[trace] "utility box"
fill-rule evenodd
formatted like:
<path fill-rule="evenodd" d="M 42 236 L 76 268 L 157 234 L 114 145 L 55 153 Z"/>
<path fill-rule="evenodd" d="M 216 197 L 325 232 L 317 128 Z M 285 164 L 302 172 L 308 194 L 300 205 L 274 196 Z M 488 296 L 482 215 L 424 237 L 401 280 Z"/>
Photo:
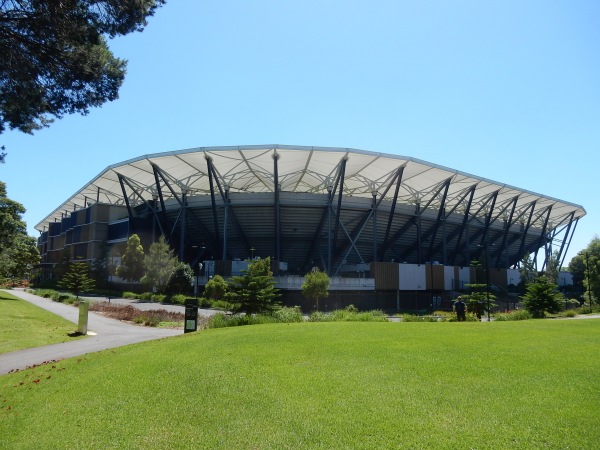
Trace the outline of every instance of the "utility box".
<path fill-rule="evenodd" d="M 80 334 L 85 335 L 87 334 L 88 322 L 89 301 L 82 300 L 79 304 L 79 309 L 78 328 L 77 332 Z"/>
<path fill-rule="evenodd" d="M 184 333 L 193 332 L 197 331 L 198 309 L 198 299 L 187 299 L 185 303 L 184 331 Z"/>

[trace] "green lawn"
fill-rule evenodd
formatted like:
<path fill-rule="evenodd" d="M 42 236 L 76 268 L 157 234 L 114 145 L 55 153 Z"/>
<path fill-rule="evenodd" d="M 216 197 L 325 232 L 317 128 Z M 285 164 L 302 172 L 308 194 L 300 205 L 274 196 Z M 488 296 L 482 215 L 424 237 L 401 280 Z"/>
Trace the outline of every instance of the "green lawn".
<path fill-rule="evenodd" d="M 572 449 L 597 448 L 600 437 L 600 357 L 600 320 L 534 320 L 517 322 L 465 323 L 311 323 L 262 325 L 208 330 L 116 349 L 0 377 L 0 448 L 175 448 L 272 449 L 320 448 L 495 449 L 517 448 Z"/>
<path fill-rule="evenodd" d="M 0 291 L 0 354 L 11 352 L 17 350 L 70 341 L 77 338 L 67 336 L 77 329 L 77 325 L 72 323 L 61 317 L 55 315 L 24 300 L 18 298 L 4 291 Z"/>

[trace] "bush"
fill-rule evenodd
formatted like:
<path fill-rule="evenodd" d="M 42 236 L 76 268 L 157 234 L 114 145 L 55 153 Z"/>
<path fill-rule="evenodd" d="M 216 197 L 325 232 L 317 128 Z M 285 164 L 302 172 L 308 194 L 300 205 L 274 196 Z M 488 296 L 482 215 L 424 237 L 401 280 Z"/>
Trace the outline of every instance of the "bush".
<path fill-rule="evenodd" d="M 77 300 L 75 296 L 71 295 L 71 294 L 54 291 L 51 295 L 51 298 L 53 301 L 68 304 L 73 304 Z"/>
<path fill-rule="evenodd" d="M 313 311 L 309 316 L 308 321 L 313 322 L 326 322 L 331 321 L 333 320 L 331 315 L 320 311 Z"/>
<path fill-rule="evenodd" d="M 178 294 L 171 296 L 170 299 L 171 302 L 177 304 L 185 304 L 185 302 L 187 298 L 187 296 L 182 294 Z"/>
<path fill-rule="evenodd" d="M 522 310 L 515 310 L 508 313 L 500 313 L 495 315 L 495 321 L 508 321 L 527 320 L 533 318 L 530 312 L 524 309 Z"/>
<path fill-rule="evenodd" d="M 153 315 L 142 315 L 134 317 L 134 322 L 138 324 L 142 324 L 145 326 L 156 327 L 158 326 L 160 322 L 159 318 Z"/>
<path fill-rule="evenodd" d="M 357 308 L 354 305 L 350 305 L 343 309 L 336 310 L 330 313 L 325 313 L 318 311 L 311 313 L 308 320 L 312 322 L 328 322 L 332 321 L 336 322 L 351 321 L 385 322 L 388 320 L 386 315 L 383 311 L 375 310 L 363 312 L 359 312 Z"/>
<path fill-rule="evenodd" d="M 144 301 L 152 301 L 152 296 L 153 296 L 152 292 L 145 292 L 143 293 L 138 295 L 139 300 Z"/>
<path fill-rule="evenodd" d="M 151 301 L 161 303 L 165 301 L 166 297 L 166 295 L 162 294 L 152 294 L 151 297 Z"/>
<path fill-rule="evenodd" d="M 232 306 L 229 302 L 222 300 L 215 300 L 214 302 L 213 300 L 211 307 L 213 308 L 226 310 L 230 310 L 232 307 Z"/>
<path fill-rule="evenodd" d="M 138 299 L 139 297 L 139 295 L 133 292 L 128 291 L 124 291 L 126 292 L 123 292 L 122 297 L 128 299 Z"/>
<path fill-rule="evenodd" d="M 286 323 L 301 322 L 305 321 L 303 315 L 299 307 L 295 306 L 296 307 L 283 307 L 274 312 L 273 315 L 277 322 Z"/>
<path fill-rule="evenodd" d="M 199 307 L 205 308 L 209 308 L 212 307 L 212 302 L 211 300 L 207 298 L 202 297 L 200 298 L 199 299 Z"/>

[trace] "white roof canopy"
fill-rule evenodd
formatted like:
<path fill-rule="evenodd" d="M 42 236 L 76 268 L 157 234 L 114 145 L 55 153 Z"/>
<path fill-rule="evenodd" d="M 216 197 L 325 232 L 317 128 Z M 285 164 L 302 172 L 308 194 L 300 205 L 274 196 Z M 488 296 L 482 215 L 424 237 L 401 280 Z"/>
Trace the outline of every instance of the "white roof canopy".
<path fill-rule="evenodd" d="M 410 157 L 343 148 L 308 147 L 279 145 L 256 145 L 228 147 L 204 147 L 146 155 L 109 166 L 36 225 L 36 230 L 43 231 L 49 222 L 60 221 L 64 214 L 97 202 L 121 205 L 125 205 L 119 175 L 131 183 L 146 200 L 152 200 L 157 194 L 156 182 L 153 165 L 159 168 L 172 185 L 192 196 L 210 194 L 207 158 L 211 160 L 221 184 L 232 192 L 274 192 L 274 158 L 277 158 L 278 178 L 281 192 L 327 193 L 337 176 L 342 160 L 346 161 L 343 182 L 343 196 L 371 198 L 376 193 L 377 197 L 393 200 L 395 188 L 390 188 L 399 169 L 403 168 L 398 202 L 425 205 L 436 210 L 441 206 L 446 188 L 445 209 L 465 212 L 467 193 L 474 189 L 471 213 L 484 215 L 491 195 L 496 195 L 494 210 L 508 215 L 516 198 L 515 216 L 534 208 L 533 226 L 542 226 L 550 207 L 549 227 L 554 228 L 586 215 L 585 209 L 581 206 Z M 164 198 L 172 196 L 171 192 L 164 191 Z M 137 197 L 131 199 L 134 203 L 142 201 Z"/>

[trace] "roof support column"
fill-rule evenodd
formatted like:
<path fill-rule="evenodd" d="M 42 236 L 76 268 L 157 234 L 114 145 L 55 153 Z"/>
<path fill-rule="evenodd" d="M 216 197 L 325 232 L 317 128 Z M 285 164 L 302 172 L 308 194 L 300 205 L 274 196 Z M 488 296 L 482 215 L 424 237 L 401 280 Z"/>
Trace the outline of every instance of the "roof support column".
<path fill-rule="evenodd" d="M 418 264 L 422 264 L 422 258 L 421 247 L 422 243 L 421 240 L 421 217 L 420 204 L 418 201 L 416 204 L 416 215 L 417 237 L 417 258 Z"/>
<path fill-rule="evenodd" d="M 279 190 L 280 189 L 278 175 L 278 160 L 280 156 L 276 151 L 273 155 L 274 167 L 274 198 L 275 220 L 275 252 L 274 254 L 276 261 L 280 261 L 281 251 L 281 234 L 280 213 Z"/>
<path fill-rule="evenodd" d="M 396 206 L 399 193 L 399 190 L 401 186 L 403 173 L 405 166 L 406 165 L 402 165 L 397 171 L 392 182 L 393 183 L 396 179 L 396 186 L 394 195 L 386 228 L 385 236 L 382 243 L 382 257 L 384 257 L 388 242 L 392 223 L 394 216 Z M 387 191 L 391 185 L 391 182 L 386 191 L 382 197 L 383 200 Z"/>
<path fill-rule="evenodd" d="M 372 260 L 374 262 L 378 260 L 377 255 L 377 213 L 376 215 L 377 207 L 377 191 L 373 190 L 372 193 L 372 224 L 373 230 L 372 245 L 372 249 L 373 253 Z"/>
<path fill-rule="evenodd" d="M 512 201 L 512 206 L 510 214 L 507 222 L 505 222 L 505 228 L 504 232 L 501 246 L 496 262 L 496 267 L 500 267 L 500 259 L 502 254 L 505 254 L 506 263 L 505 268 L 509 269 L 509 258 L 507 244 L 508 235 L 511 227 L 513 224 L 513 220 L 514 214 L 518 200 L 519 196 L 515 196 Z"/>
<path fill-rule="evenodd" d="M 222 261 L 227 259 L 228 235 L 228 222 L 229 200 L 229 185 L 225 185 L 224 188 L 224 213 L 223 238 Z"/>
<path fill-rule="evenodd" d="M 340 173 L 338 179 L 339 186 L 337 208 L 336 219 L 333 236 L 333 248 L 336 248 L 338 231 L 340 222 L 343 191 L 345 176 L 345 172 L 347 157 L 344 157 L 341 162 Z M 331 260 L 330 263 L 331 266 Z"/>
<path fill-rule="evenodd" d="M 181 263 L 184 259 L 185 252 L 186 232 L 186 226 L 187 222 L 186 218 L 187 202 L 187 191 L 183 190 L 181 194 L 181 210 L 182 208 L 181 214 L 179 252 L 179 260 Z"/>
<path fill-rule="evenodd" d="M 213 177 L 214 175 L 212 160 L 210 157 L 206 157 L 208 173 L 209 177 L 209 182 L 211 202 L 213 215 L 213 222 L 215 237 L 215 243 L 214 241 L 215 249 L 215 253 L 217 256 L 219 250 L 220 242 L 220 236 L 218 224 L 218 219 L 216 203 Z"/>

